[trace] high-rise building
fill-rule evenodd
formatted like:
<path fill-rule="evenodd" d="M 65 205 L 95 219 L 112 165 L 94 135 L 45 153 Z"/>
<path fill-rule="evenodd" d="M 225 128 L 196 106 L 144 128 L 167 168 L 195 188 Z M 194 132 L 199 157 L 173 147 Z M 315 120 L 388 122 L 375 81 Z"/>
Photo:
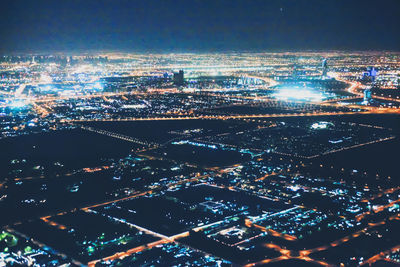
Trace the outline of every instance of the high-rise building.
<path fill-rule="evenodd" d="M 372 98 L 372 94 L 371 89 L 365 89 L 364 92 L 364 101 L 365 103 L 369 103 L 370 102 Z"/>
<path fill-rule="evenodd" d="M 182 86 L 184 83 L 184 71 L 180 69 L 178 73 L 174 73 L 173 78 L 174 84 L 177 86 Z"/>
<path fill-rule="evenodd" d="M 368 70 L 369 75 L 372 81 L 375 81 L 375 79 L 377 75 L 377 70 L 373 67 L 369 67 Z"/>
<path fill-rule="evenodd" d="M 362 80 L 366 82 L 373 83 L 375 82 L 378 72 L 374 67 L 368 67 L 366 72 L 364 72 L 362 76 Z"/>
<path fill-rule="evenodd" d="M 295 64 L 293 67 L 292 75 L 292 79 L 296 80 L 298 77 L 298 66 Z"/>
<path fill-rule="evenodd" d="M 321 74 L 322 78 L 328 77 L 327 76 L 328 68 L 327 59 L 325 59 L 327 58 L 323 59 L 322 64 L 322 76 Z"/>

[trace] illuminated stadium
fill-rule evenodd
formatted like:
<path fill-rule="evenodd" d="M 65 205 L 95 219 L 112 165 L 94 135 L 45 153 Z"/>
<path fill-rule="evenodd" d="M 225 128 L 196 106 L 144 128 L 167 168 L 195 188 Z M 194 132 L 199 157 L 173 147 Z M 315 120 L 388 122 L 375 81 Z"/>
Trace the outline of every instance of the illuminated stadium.
<path fill-rule="evenodd" d="M 277 87 L 277 91 L 273 92 L 271 96 L 277 99 L 285 101 L 299 101 L 316 102 L 320 102 L 334 96 L 332 93 L 323 92 L 316 89 L 310 87 L 300 86 L 286 85 L 288 86 Z"/>

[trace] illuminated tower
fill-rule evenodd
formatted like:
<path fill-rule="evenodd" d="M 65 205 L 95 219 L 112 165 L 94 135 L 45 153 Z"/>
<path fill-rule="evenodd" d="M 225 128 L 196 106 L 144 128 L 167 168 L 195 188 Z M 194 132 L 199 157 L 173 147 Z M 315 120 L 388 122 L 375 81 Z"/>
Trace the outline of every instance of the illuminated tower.
<path fill-rule="evenodd" d="M 369 76 L 372 82 L 374 82 L 376 78 L 377 74 L 377 70 L 373 67 L 369 67 L 368 70 Z"/>
<path fill-rule="evenodd" d="M 328 68 L 327 59 L 325 59 L 327 58 L 323 59 L 322 64 L 322 78 L 328 77 L 327 76 Z"/>
<path fill-rule="evenodd" d="M 370 102 L 372 98 L 372 94 L 371 89 L 365 89 L 364 92 L 364 101 L 365 103 L 369 103 Z"/>
<path fill-rule="evenodd" d="M 181 70 L 177 73 L 174 73 L 173 76 L 173 80 L 175 85 L 180 86 L 182 86 L 184 83 L 184 72 L 185 71 Z"/>
<path fill-rule="evenodd" d="M 292 79 L 296 80 L 298 77 L 298 69 L 296 63 L 293 67 L 292 75 Z"/>

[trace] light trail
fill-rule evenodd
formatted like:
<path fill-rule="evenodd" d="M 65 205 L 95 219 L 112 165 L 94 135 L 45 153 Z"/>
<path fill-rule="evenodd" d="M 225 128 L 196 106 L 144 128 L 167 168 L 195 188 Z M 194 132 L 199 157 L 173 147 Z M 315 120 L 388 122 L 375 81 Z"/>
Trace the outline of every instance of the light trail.
<path fill-rule="evenodd" d="M 273 172 L 269 174 L 270 173 L 268 173 L 263 176 L 259 178 L 255 179 L 255 181 L 262 181 L 267 178 L 271 176 L 277 175 L 283 172 L 283 170 L 278 172 Z"/>
<path fill-rule="evenodd" d="M 209 119 L 214 120 L 242 119 L 263 118 L 274 118 L 297 117 L 304 117 L 327 116 L 350 115 L 379 114 L 400 114 L 400 110 L 381 110 L 373 111 L 352 111 L 344 112 L 346 111 L 328 112 L 319 112 L 297 113 L 270 114 L 262 114 L 240 115 L 208 115 L 196 116 L 174 117 L 127 117 L 123 118 L 111 119 L 106 118 L 104 119 L 64 119 L 60 122 L 94 122 L 98 121 L 102 122 L 113 121 L 160 121 L 183 120 L 205 120 Z"/>
<path fill-rule="evenodd" d="M 387 255 L 391 253 L 400 251 L 400 245 L 398 245 L 388 250 L 384 251 L 383 251 L 371 257 L 360 264 L 360 266 L 366 265 L 367 264 L 370 266 L 376 262 L 380 260 L 385 260 Z M 397 263 L 398 265 L 398 262 L 394 262 Z"/>
<path fill-rule="evenodd" d="M 387 219 L 388 220 L 396 220 L 400 219 L 400 215 L 398 214 L 385 219 L 382 221 L 376 223 L 370 224 L 366 227 L 358 231 L 339 239 L 332 242 L 327 245 L 322 246 L 311 249 L 303 250 L 299 251 L 299 253 L 305 255 L 309 255 L 315 252 L 323 251 L 336 246 L 340 245 L 360 236 L 360 235 L 365 234 L 368 230 L 378 226 L 386 224 Z"/>
<path fill-rule="evenodd" d="M 275 237 L 278 237 L 284 239 L 288 241 L 296 241 L 297 239 L 297 237 L 291 235 L 285 234 L 283 234 L 279 232 L 272 229 L 269 229 L 265 227 L 255 224 L 253 224 L 253 226 L 259 229 L 264 232 L 266 232 L 270 234 Z"/>
<path fill-rule="evenodd" d="M 279 261 L 284 260 L 294 259 L 301 260 L 318 264 L 324 266 L 335 266 L 328 263 L 320 260 L 316 260 L 309 257 L 309 255 L 315 252 L 323 251 L 328 249 L 334 247 L 338 246 L 360 236 L 361 234 L 365 234 L 367 230 L 368 230 L 377 226 L 384 225 L 386 222 L 386 220 L 395 220 L 393 219 L 400 220 L 400 215 L 394 215 L 382 221 L 366 227 L 354 233 L 332 242 L 326 245 L 311 249 L 296 251 L 283 248 L 275 244 L 271 243 L 267 243 L 264 245 L 268 248 L 273 249 L 281 253 L 282 255 L 276 258 L 271 259 L 267 259 L 257 262 L 247 264 L 244 266 L 249 267 L 256 266 Z M 378 258 L 375 256 L 368 260 L 372 261 Z"/>
<path fill-rule="evenodd" d="M 373 95 L 370 97 L 377 99 L 379 99 L 389 101 L 400 102 L 400 99 L 388 97 L 379 96 L 375 95 Z"/>
<path fill-rule="evenodd" d="M 364 198 L 366 199 L 361 200 L 361 202 L 369 202 L 381 197 L 384 195 L 393 193 L 399 190 L 400 190 L 400 186 L 398 187 L 390 188 L 378 193 L 375 195 L 369 198 Z"/>
<path fill-rule="evenodd" d="M 383 211 L 388 208 L 389 208 L 398 203 L 400 203 L 400 198 L 396 200 L 391 202 L 388 204 L 384 205 L 372 210 L 372 212 L 370 211 L 365 212 L 361 214 L 357 215 L 356 219 L 357 221 L 361 221 L 363 219 L 368 215 L 371 215 L 376 214 Z"/>
<path fill-rule="evenodd" d="M 107 261 L 112 261 L 117 259 L 121 259 L 123 258 L 142 251 L 145 250 L 152 248 L 152 247 L 167 243 L 169 243 L 170 242 L 164 239 L 161 239 L 150 243 L 133 248 L 123 252 L 118 252 L 110 256 L 105 257 L 101 259 L 95 260 L 92 261 L 87 264 L 88 267 L 93 267 L 98 263 L 102 261 L 109 262 Z"/>
<path fill-rule="evenodd" d="M 93 127 L 89 127 L 81 125 L 79 127 L 84 130 L 86 130 L 92 132 L 93 132 L 115 138 L 130 142 L 140 145 L 156 148 L 160 145 L 159 144 L 153 143 L 149 143 L 130 136 L 128 136 L 121 134 L 108 131 L 100 129 L 97 129 Z"/>
<path fill-rule="evenodd" d="M 357 95 L 357 96 L 340 97 L 339 98 L 329 99 L 322 101 L 322 103 L 330 103 L 337 102 L 345 100 L 351 100 L 360 99 L 360 96 Z"/>

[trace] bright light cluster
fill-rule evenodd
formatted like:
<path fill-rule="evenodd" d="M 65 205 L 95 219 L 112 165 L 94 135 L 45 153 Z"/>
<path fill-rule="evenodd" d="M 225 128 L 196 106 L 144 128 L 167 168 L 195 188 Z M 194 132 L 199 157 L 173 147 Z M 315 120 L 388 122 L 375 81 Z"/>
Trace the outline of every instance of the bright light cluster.
<path fill-rule="evenodd" d="M 278 99 L 287 101 L 288 100 L 307 101 L 316 102 L 320 102 L 324 99 L 324 95 L 320 92 L 313 91 L 309 89 L 298 88 L 292 87 L 294 88 L 283 88 L 276 92 L 276 93 L 272 94 L 273 97 Z"/>
<path fill-rule="evenodd" d="M 10 101 L 9 102 L 7 105 L 8 107 L 17 109 L 19 108 L 23 108 L 27 106 L 29 104 L 27 100 L 21 99 L 14 99 Z"/>
<path fill-rule="evenodd" d="M 311 126 L 312 129 L 324 129 L 328 128 L 329 125 L 334 126 L 332 123 L 328 122 L 321 121 L 319 122 L 313 123 Z"/>

